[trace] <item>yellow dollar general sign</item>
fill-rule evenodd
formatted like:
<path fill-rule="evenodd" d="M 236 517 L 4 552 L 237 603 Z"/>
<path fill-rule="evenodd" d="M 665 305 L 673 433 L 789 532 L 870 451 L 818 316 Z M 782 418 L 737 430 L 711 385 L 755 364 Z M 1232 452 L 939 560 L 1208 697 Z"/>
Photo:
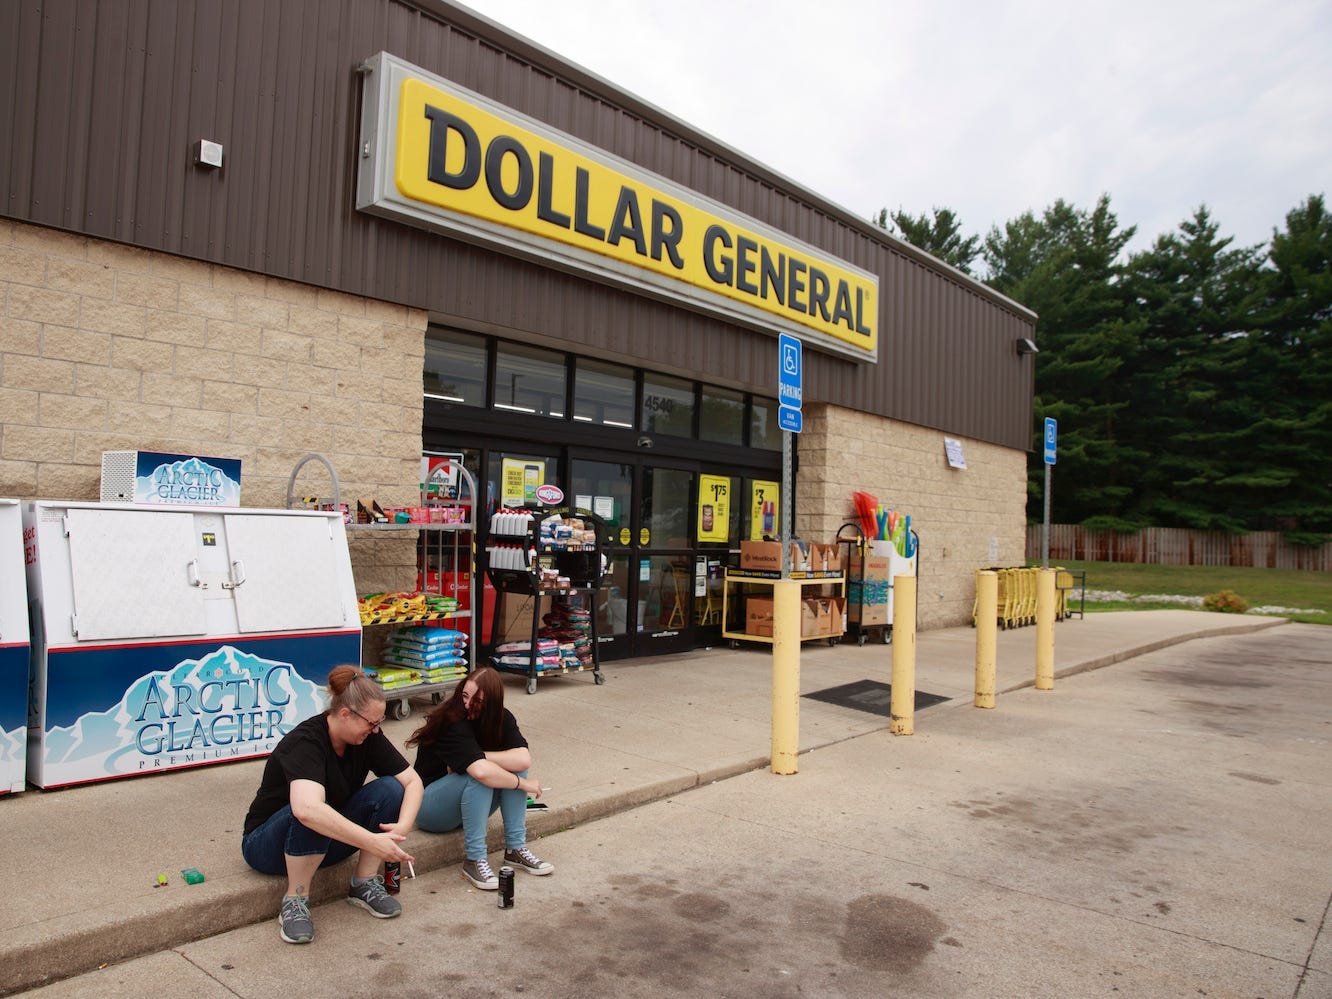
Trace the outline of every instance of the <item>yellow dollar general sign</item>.
<path fill-rule="evenodd" d="M 771 332 L 788 331 L 823 349 L 862 360 L 877 360 L 878 277 L 618 158 L 382 52 L 365 63 L 358 208 L 632 286 Z"/>

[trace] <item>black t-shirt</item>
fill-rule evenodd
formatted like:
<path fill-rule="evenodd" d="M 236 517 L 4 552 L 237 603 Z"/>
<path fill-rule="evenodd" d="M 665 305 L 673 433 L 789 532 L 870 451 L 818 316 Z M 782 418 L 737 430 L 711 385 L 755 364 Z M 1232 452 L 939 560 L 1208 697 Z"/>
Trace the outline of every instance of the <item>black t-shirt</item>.
<path fill-rule="evenodd" d="M 349 797 L 364 784 L 368 773 L 372 771 L 378 776 L 396 776 L 409 767 L 406 759 L 382 732 L 372 732 L 361 745 L 347 745 L 341 757 L 335 753 L 328 731 L 326 711 L 301 722 L 278 743 L 267 760 L 259 788 L 245 819 L 243 834 L 247 835 L 290 802 L 290 785 L 293 780 L 310 780 L 323 786 L 327 804 L 339 810 Z"/>
<path fill-rule="evenodd" d="M 471 764 L 483 758 L 486 751 L 500 751 L 528 746 L 512 713 L 507 708 L 503 710 L 500 738 L 497 745 L 481 746 L 471 721 L 465 718 L 448 725 L 435 742 L 420 745 L 414 767 L 426 786 L 450 773 L 464 773 Z"/>

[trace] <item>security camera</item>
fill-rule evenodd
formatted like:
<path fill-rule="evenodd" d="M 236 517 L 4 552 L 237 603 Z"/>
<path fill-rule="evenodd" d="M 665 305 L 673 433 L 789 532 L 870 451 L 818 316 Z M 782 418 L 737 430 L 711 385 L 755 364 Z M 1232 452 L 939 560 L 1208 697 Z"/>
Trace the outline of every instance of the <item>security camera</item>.
<path fill-rule="evenodd" d="M 641 435 L 637 441 L 637 446 L 641 448 L 652 448 L 654 443 L 651 437 L 646 435 Z"/>

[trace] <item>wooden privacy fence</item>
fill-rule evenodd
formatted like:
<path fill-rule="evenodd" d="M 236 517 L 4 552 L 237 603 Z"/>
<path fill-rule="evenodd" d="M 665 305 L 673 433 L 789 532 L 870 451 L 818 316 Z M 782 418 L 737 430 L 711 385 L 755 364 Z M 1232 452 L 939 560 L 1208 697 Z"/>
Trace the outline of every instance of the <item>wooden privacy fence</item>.
<path fill-rule="evenodd" d="M 1332 542 L 1316 547 L 1294 545 L 1284 540 L 1279 532 L 1253 532 L 1243 535 L 1175 528 L 1147 528 L 1131 533 L 1089 530 L 1078 525 L 1050 525 L 1049 549 L 1051 564 L 1066 561 L 1097 561 L 1181 565 L 1231 566 L 1332 571 Z M 1028 525 L 1026 543 L 1026 559 L 1041 559 L 1042 525 Z"/>

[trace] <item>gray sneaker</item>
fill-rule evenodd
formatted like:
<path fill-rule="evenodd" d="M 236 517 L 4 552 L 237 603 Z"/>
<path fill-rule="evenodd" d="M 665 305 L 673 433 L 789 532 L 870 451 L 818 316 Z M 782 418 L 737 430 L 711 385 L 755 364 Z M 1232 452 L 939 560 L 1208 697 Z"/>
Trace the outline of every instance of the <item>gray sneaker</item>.
<path fill-rule="evenodd" d="M 498 890 L 499 884 L 498 878 L 490 867 L 486 858 L 482 858 L 478 860 L 465 860 L 463 866 L 463 875 L 476 887 L 483 890 Z"/>
<path fill-rule="evenodd" d="M 294 944 L 302 944 L 311 942 L 314 930 L 309 910 L 309 901 L 307 897 L 298 895 L 289 895 L 283 897 L 279 920 L 281 938 L 286 942 Z"/>
<path fill-rule="evenodd" d="M 364 908 L 377 918 L 391 918 L 400 915 L 402 908 L 400 903 L 386 892 L 380 875 L 362 883 L 352 883 L 347 899 L 348 903 Z"/>
<path fill-rule="evenodd" d="M 533 875 L 540 876 L 551 874 L 554 870 L 554 865 L 537 857 L 526 847 L 515 850 L 506 850 L 504 857 L 505 864 Z"/>

